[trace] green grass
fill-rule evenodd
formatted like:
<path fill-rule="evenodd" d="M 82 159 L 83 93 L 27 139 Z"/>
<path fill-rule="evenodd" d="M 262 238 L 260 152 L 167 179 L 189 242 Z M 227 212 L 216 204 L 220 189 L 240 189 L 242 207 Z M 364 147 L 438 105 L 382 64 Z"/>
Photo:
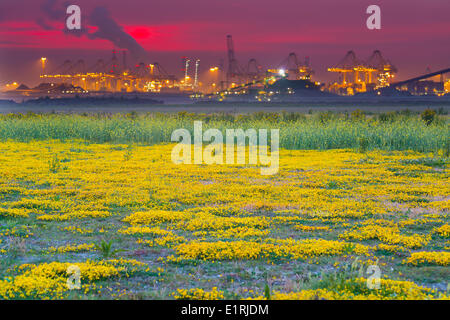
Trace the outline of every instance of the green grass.
<path fill-rule="evenodd" d="M 418 114 L 398 113 L 381 114 L 370 117 L 359 113 L 315 113 L 308 115 L 297 113 L 257 113 L 246 115 L 218 114 L 205 115 L 199 114 L 182 113 L 174 114 L 151 113 L 143 114 L 132 113 L 111 115 L 107 114 L 76 115 L 72 114 L 13 114 L 0 116 L 0 139 L 4 140 L 11 139 L 21 141 L 56 139 L 63 141 L 77 139 L 81 139 L 89 143 L 103 143 L 107 142 L 129 144 L 133 143 L 152 144 L 171 142 L 171 134 L 176 129 L 185 128 L 193 132 L 193 120 L 203 120 L 203 129 L 216 128 L 225 133 L 226 129 L 238 128 L 271 129 L 280 129 L 280 147 L 287 149 L 320 149 L 351 148 L 363 152 L 374 149 L 387 150 L 413 150 L 421 152 L 435 152 L 441 150 L 445 153 L 449 153 L 450 145 L 449 117 L 445 115 L 436 116 L 432 123 L 426 123 Z"/>

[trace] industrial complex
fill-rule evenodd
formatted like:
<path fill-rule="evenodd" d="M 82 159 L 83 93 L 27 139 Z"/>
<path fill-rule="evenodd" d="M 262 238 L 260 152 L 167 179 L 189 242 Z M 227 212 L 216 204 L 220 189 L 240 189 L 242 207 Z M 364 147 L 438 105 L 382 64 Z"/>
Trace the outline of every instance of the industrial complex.
<path fill-rule="evenodd" d="M 450 81 L 444 77 L 450 70 L 446 69 L 435 72 L 429 72 L 416 78 L 396 83 L 397 68 L 379 50 L 375 50 L 371 56 L 366 59 L 361 59 L 352 51 L 348 51 L 343 58 L 334 65 L 327 68 L 328 72 L 337 74 L 336 81 L 329 83 L 322 83 L 316 80 L 308 57 L 300 57 L 294 52 L 287 54 L 280 64 L 273 66 L 262 66 L 255 57 L 244 63 L 237 59 L 232 36 L 226 36 L 227 47 L 226 64 L 223 59 L 217 66 L 202 66 L 202 70 L 208 70 L 208 77 L 199 75 L 201 60 L 181 57 L 182 68 L 180 74 L 169 74 L 159 62 L 150 63 L 146 62 L 130 65 L 127 61 L 127 50 L 113 51 L 109 59 L 101 59 L 89 65 L 85 60 L 72 61 L 68 59 L 52 71 L 47 69 L 47 57 L 40 57 L 41 67 L 40 84 L 33 88 L 14 82 L 7 84 L 2 91 L 7 94 L 32 98 L 45 96 L 58 98 L 76 95 L 99 96 L 111 93 L 140 93 L 183 95 L 198 99 L 221 101 L 229 99 L 246 98 L 257 101 L 270 101 L 280 96 L 287 97 L 337 95 L 343 96 L 366 95 L 426 95 L 441 96 L 448 95 L 450 91 Z"/>

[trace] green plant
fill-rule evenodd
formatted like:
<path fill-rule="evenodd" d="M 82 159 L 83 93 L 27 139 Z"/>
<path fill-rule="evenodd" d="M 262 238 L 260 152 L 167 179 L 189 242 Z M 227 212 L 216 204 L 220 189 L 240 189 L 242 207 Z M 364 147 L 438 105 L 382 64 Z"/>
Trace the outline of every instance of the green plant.
<path fill-rule="evenodd" d="M 339 187 L 339 186 L 338 182 L 334 181 L 329 181 L 327 184 L 327 189 L 338 189 Z"/>
<path fill-rule="evenodd" d="M 450 142 L 448 139 L 445 143 L 445 144 L 443 148 L 443 156 L 447 158 L 450 157 Z"/>
<path fill-rule="evenodd" d="M 351 118 L 354 120 L 360 120 L 365 119 L 365 115 L 363 111 L 359 109 L 357 109 L 351 112 Z"/>
<path fill-rule="evenodd" d="M 110 258 L 111 257 L 120 252 L 122 252 L 125 250 L 119 249 L 112 250 L 112 245 L 113 241 L 111 240 L 108 242 L 102 239 L 103 240 L 99 243 L 101 244 L 95 244 L 95 248 L 101 253 L 104 259 Z"/>
<path fill-rule="evenodd" d="M 346 244 L 343 248 L 344 253 L 348 255 L 353 253 L 355 248 L 355 244 L 351 243 L 347 243 L 349 244 Z"/>
<path fill-rule="evenodd" d="M 435 120 L 436 116 L 436 111 L 431 109 L 426 109 L 421 113 L 421 117 L 422 119 L 426 124 L 428 126 Z"/>
<path fill-rule="evenodd" d="M 359 145 L 359 149 L 358 149 L 360 153 L 366 153 L 369 145 L 369 142 L 367 138 L 365 137 L 361 137 L 358 139 Z"/>
<path fill-rule="evenodd" d="M 59 160 L 57 155 L 55 154 L 51 160 L 49 162 L 49 168 L 50 172 L 55 173 L 57 173 L 61 168 L 61 161 Z"/>
<path fill-rule="evenodd" d="M 394 112 L 389 112 L 385 113 L 380 113 L 378 116 L 378 120 L 381 122 L 390 122 L 395 121 L 396 115 L 396 113 Z"/>
<path fill-rule="evenodd" d="M 271 299 L 271 295 L 270 288 L 268 284 L 268 283 L 265 284 L 264 293 L 266 300 L 270 300 Z"/>
<path fill-rule="evenodd" d="M 127 161 L 129 161 L 131 159 L 133 151 L 133 148 L 131 144 L 129 145 L 128 146 L 126 152 L 124 156 L 124 160 Z"/>

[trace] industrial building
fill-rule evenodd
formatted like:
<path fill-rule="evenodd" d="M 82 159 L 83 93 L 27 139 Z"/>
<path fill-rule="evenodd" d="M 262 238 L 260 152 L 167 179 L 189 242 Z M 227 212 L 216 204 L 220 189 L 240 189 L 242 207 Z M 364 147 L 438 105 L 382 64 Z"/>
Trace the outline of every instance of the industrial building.
<path fill-rule="evenodd" d="M 358 59 L 354 51 L 349 51 L 341 61 L 335 66 L 328 68 L 328 72 L 334 72 L 339 74 L 339 81 L 333 83 L 328 86 L 328 90 L 331 92 L 342 95 L 352 95 L 369 91 L 372 91 L 389 86 L 392 83 L 397 71 L 396 67 L 388 60 L 384 58 L 382 54 L 379 50 L 375 50 L 371 56 L 365 61 Z"/>
<path fill-rule="evenodd" d="M 42 83 L 34 88 L 29 88 L 16 82 L 7 85 L 3 91 L 25 96 L 50 96 L 59 97 L 72 94 L 99 95 L 107 93 L 122 94 L 126 93 L 179 94 L 190 95 L 195 98 L 226 100 L 232 97 L 241 96 L 259 101 L 270 101 L 275 96 L 309 96 L 329 94 L 348 96 L 367 93 L 382 94 L 383 89 L 390 88 L 396 92 L 402 91 L 415 95 L 445 95 L 450 93 L 450 81 L 445 79 L 446 70 L 401 82 L 394 82 L 398 69 L 377 49 L 366 60 L 360 60 L 353 51 L 348 51 L 344 58 L 335 65 L 326 69 L 330 72 L 337 74 L 337 80 L 327 85 L 313 80 L 314 72 L 311 66 L 309 57 L 300 57 L 293 51 L 277 65 L 272 67 L 263 67 L 256 58 L 249 59 L 247 63 L 241 64 L 237 57 L 232 36 L 226 35 L 227 58 L 226 65 L 222 59 L 218 66 L 208 67 L 208 75 L 200 79 L 200 60 L 186 57 L 181 58 L 181 75 L 170 75 L 158 62 L 148 64 L 143 62 L 130 66 L 127 62 L 127 51 L 117 52 L 113 50 L 111 58 L 105 60 L 101 59 L 90 65 L 81 59 L 75 61 L 67 60 L 53 70 L 47 70 L 48 58 L 41 58 L 42 69 L 40 76 Z"/>

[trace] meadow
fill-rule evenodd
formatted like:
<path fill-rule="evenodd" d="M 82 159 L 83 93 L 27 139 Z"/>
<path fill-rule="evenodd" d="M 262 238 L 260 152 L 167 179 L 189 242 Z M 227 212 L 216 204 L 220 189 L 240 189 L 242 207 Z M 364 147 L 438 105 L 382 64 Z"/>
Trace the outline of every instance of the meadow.
<path fill-rule="evenodd" d="M 77 139 L 94 143 L 102 143 L 143 144 L 150 145 L 169 142 L 173 131 L 179 128 L 189 129 L 192 135 L 194 120 L 201 120 L 204 124 L 204 130 L 215 128 L 224 131 L 228 128 L 280 129 L 280 148 L 292 150 L 321 150 L 343 148 L 364 148 L 386 150 L 411 150 L 423 152 L 431 152 L 449 148 L 448 138 L 449 130 L 448 117 L 443 109 L 437 111 L 431 110 L 429 116 L 425 112 L 420 115 L 407 110 L 403 111 L 369 114 L 356 110 L 350 113 L 322 112 L 307 114 L 287 112 L 274 113 L 258 112 L 250 114 L 234 115 L 229 113 L 211 114 L 200 114 L 181 112 L 175 114 L 159 113 L 140 113 L 132 112 L 121 114 L 38 114 L 33 113 L 0 115 L 0 139 L 4 141 L 8 139 L 24 141 L 55 139 L 63 141 Z"/>
<path fill-rule="evenodd" d="M 368 115 L 355 110 L 351 113 L 258 113 L 247 115 L 215 114 L 94 114 L 74 115 L 52 114 L 13 114 L 0 116 L 0 299 L 449 299 L 450 251 L 449 121 L 448 116 L 430 111 L 419 114 L 396 112 Z M 192 129 L 194 120 L 202 120 L 206 128 L 280 128 L 280 169 L 277 175 L 261 177 L 259 165 L 176 165 L 170 160 L 172 145 L 170 138 L 172 131 L 179 128 Z M 380 273 L 379 287 L 373 288 L 366 281 L 374 276 L 373 266 L 378 266 Z"/>

